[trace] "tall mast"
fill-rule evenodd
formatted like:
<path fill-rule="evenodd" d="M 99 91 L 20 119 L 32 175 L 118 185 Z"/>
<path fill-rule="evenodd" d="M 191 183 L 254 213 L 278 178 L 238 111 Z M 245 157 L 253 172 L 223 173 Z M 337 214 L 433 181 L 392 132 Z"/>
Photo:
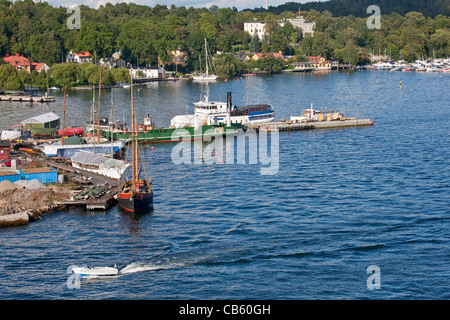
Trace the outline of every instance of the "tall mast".
<path fill-rule="evenodd" d="M 101 94 L 101 68 L 100 66 L 99 81 L 99 86 L 98 109 L 98 127 L 97 129 L 98 143 L 100 143 L 100 116 Z"/>
<path fill-rule="evenodd" d="M 131 123 L 132 143 L 132 188 L 133 192 L 135 190 L 136 182 L 136 162 L 135 153 L 136 149 L 135 142 L 135 130 L 134 115 L 133 94 L 133 78 L 132 69 L 131 67 L 130 79 L 131 79 L 130 83 L 131 97 Z"/>
<path fill-rule="evenodd" d="M 108 124 L 110 133 L 111 147 L 111 157 L 112 159 L 114 154 L 113 149 L 113 129 L 111 125 L 111 120 L 113 124 L 114 127 L 115 125 L 115 119 L 113 101 L 113 86 L 111 86 L 111 104 L 110 119 Z"/>
<path fill-rule="evenodd" d="M 63 122 L 62 139 L 62 145 L 64 145 L 64 141 L 65 127 L 65 113 L 66 97 L 66 85 L 64 88 L 64 92 L 63 109 Z"/>
<path fill-rule="evenodd" d="M 134 163 L 133 167 L 135 179 L 134 183 L 136 189 L 139 189 L 139 178 L 138 159 L 138 149 L 137 136 L 137 132 L 135 132 L 134 137 L 134 153 L 135 151 L 134 160 L 135 160 Z M 135 123 L 134 127 L 137 128 L 137 124 L 136 119 L 134 119 Z"/>
<path fill-rule="evenodd" d="M 208 77 L 208 58 L 207 45 L 207 41 L 205 37 L 205 56 L 206 70 L 206 74 Z"/>
<path fill-rule="evenodd" d="M 134 115 L 133 98 L 133 75 L 132 73 L 133 69 L 131 68 L 130 78 L 131 100 L 131 128 L 132 134 L 134 131 Z"/>
<path fill-rule="evenodd" d="M 248 102 L 249 88 L 250 75 L 247 75 L 248 80 L 247 84 L 247 88 L 246 103 L 246 107 L 248 106 Z"/>

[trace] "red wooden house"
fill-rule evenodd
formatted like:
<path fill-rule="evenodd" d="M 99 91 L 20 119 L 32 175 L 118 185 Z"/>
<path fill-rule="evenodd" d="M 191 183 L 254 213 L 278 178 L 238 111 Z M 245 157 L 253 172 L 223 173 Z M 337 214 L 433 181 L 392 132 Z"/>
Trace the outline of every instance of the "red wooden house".
<path fill-rule="evenodd" d="M 11 148 L 11 142 L 8 140 L 0 140 L 0 161 L 4 160 L 8 160 L 10 156 Z"/>

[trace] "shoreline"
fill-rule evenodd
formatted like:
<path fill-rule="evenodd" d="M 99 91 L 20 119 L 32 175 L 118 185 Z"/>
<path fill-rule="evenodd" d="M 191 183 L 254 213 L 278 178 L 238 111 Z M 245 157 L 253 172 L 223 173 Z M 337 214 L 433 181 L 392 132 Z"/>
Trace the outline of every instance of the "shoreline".
<path fill-rule="evenodd" d="M 41 188 L 31 189 L 17 185 L 13 183 L 9 184 L 2 181 L 2 192 L 0 192 L 0 201 L 3 205 L 0 209 L 0 227 L 5 227 L 23 225 L 40 220 L 46 214 L 66 210 L 68 206 L 59 204 L 56 200 L 66 199 L 71 197 L 73 192 L 69 187 L 65 186 L 48 185 Z M 10 184 L 10 187 L 5 186 Z"/>

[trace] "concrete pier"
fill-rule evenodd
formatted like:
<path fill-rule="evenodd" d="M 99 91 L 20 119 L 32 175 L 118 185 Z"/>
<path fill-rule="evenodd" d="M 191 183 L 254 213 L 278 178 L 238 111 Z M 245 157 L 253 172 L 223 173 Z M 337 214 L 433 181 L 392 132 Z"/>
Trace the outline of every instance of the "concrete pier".
<path fill-rule="evenodd" d="M 271 130 L 286 131 L 298 131 L 302 130 L 323 129 L 343 128 L 354 127 L 369 126 L 373 125 L 373 121 L 369 119 L 359 119 L 349 117 L 345 118 L 341 118 L 337 120 L 327 121 L 320 121 L 310 120 L 302 122 L 272 122 L 253 124 L 248 127 L 249 129 L 262 130 L 266 130 L 270 132 Z"/>
<path fill-rule="evenodd" d="M 20 213 L 13 214 L 2 216 L 0 216 L 0 227 L 18 226 L 23 225 L 27 225 L 29 222 L 29 216 L 26 212 L 22 212 Z"/>

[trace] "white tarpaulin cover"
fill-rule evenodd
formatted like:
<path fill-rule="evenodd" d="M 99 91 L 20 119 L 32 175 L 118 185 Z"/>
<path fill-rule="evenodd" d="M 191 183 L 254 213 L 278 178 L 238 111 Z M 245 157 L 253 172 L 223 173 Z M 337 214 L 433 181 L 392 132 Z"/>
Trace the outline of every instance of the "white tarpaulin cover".
<path fill-rule="evenodd" d="M 73 167 L 93 172 L 107 176 L 116 179 L 120 179 L 123 173 L 130 165 L 130 164 L 123 161 L 110 158 L 103 155 L 89 152 L 81 151 L 77 151 L 71 158 Z"/>

